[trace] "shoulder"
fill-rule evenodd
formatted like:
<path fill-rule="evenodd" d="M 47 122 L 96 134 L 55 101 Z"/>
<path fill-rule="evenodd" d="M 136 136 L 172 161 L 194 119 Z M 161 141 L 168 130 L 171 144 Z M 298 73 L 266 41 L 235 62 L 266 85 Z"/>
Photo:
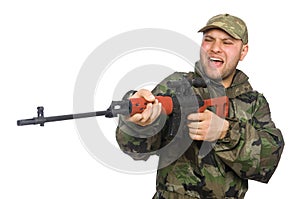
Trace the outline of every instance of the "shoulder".
<path fill-rule="evenodd" d="M 192 78 L 194 76 L 194 72 L 175 72 L 169 75 L 164 79 L 153 89 L 153 93 L 166 93 L 169 88 L 168 82 L 173 81 L 182 80 L 188 78 Z"/>

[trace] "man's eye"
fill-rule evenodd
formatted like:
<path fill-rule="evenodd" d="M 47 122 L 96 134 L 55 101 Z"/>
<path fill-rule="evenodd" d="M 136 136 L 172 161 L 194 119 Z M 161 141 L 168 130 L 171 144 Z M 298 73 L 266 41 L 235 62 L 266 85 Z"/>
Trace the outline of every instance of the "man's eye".
<path fill-rule="evenodd" d="M 232 45 L 234 43 L 231 41 L 224 41 L 223 43 L 226 45 Z"/>
<path fill-rule="evenodd" d="M 213 40 L 209 38 L 205 38 L 204 41 L 208 42 L 212 42 Z"/>

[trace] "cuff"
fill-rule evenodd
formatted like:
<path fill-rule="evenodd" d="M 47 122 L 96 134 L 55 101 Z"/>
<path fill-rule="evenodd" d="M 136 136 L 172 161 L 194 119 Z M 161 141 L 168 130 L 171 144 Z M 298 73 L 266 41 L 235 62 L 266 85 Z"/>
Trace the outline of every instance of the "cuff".
<path fill-rule="evenodd" d="M 229 129 L 226 135 L 223 139 L 219 139 L 215 146 L 215 151 L 220 151 L 229 150 L 233 148 L 237 145 L 239 141 L 241 136 L 240 131 L 240 123 L 238 120 L 234 119 L 227 119 L 229 118 L 225 119 L 229 122 Z"/>
<path fill-rule="evenodd" d="M 119 127 L 121 131 L 131 136 L 139 138 L 148 138 L 153 136 L 160 132 L 166 123 L 167 115 L 163 114 L 161 114 L 152 124 L 145 126 L 141 126 L 134 123 L 126 120 L 126 116 L 120 116 L 119 119 Z"/>

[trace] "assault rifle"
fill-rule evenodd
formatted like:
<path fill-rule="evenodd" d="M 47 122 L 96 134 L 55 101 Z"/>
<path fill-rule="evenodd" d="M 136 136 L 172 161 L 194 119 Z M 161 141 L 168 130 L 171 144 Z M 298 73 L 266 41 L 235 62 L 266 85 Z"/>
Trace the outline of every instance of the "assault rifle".
<path fill-rule="evenodd" d="M 34 125 L 38 124 L 43 127 L 46 122 L 51 122 L 75 119 L 85 118 L 99 116 L 104 116 L 108 118 L 117 117 L 119 114 L 124 115 L 131 116 L 137 113 L 140 113 L 144 111 L 146 107 L 148 102 L 143 98 L 132 98 L 119 101 L 113 101 L 107 110 L 103 111 L 90 112 L 84 113 L 73 114 L 53 116 L 49 117 L 44 117 L 44 107 L 42 106 L 37 107 L 37 116 L 30 119 L 17 120 L 17 126 Z M 191 90 L 191 86 L 198 87 L 206 87 L 205 82 L 201 79 L 195 79 L 189 80 L 185 79 L 171 81 L 167 82 L 168 86 L 175 90 L 175 97 L 170 94 L 166 94 L 154 97 L 162 104 L 162 106 L 165 114 L 169 115 L 176 111 L 181 109 L 182 114 L 182 107 L 183 103 L 185 107 L 189 107 L 190 111 L 188 112 L 195 112 L 194 106 L 191 108 L 189 99 L 193 99 L 189 96 L 196 96 Z M 224 96 L 203 100 L 198 96 L 197 101 L 198 112 L 202 112 L 209 107 L 215 107 L 215 111 L 217 115 L 224 118 L 224 117 L 228 116 L 229 102 L 228 97 Z"/>

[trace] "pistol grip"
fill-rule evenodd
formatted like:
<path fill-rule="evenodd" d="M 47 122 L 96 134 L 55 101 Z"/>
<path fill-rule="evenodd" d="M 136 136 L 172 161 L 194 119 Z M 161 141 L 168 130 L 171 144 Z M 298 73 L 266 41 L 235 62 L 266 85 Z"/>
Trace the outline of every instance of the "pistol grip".
<path fill-rule="evenodd" d="M 229 111 L 229 100 L 227 96 L 224 96 L 220 97 L 203 100 L 204 104 L 203 102 L 204 105 L 199 108 L 198 111 L 199 113 L 203 112 L 209 107 L 215 107 L 216 113 L 218 116 L 223 118 L 228 117 Z"/>

